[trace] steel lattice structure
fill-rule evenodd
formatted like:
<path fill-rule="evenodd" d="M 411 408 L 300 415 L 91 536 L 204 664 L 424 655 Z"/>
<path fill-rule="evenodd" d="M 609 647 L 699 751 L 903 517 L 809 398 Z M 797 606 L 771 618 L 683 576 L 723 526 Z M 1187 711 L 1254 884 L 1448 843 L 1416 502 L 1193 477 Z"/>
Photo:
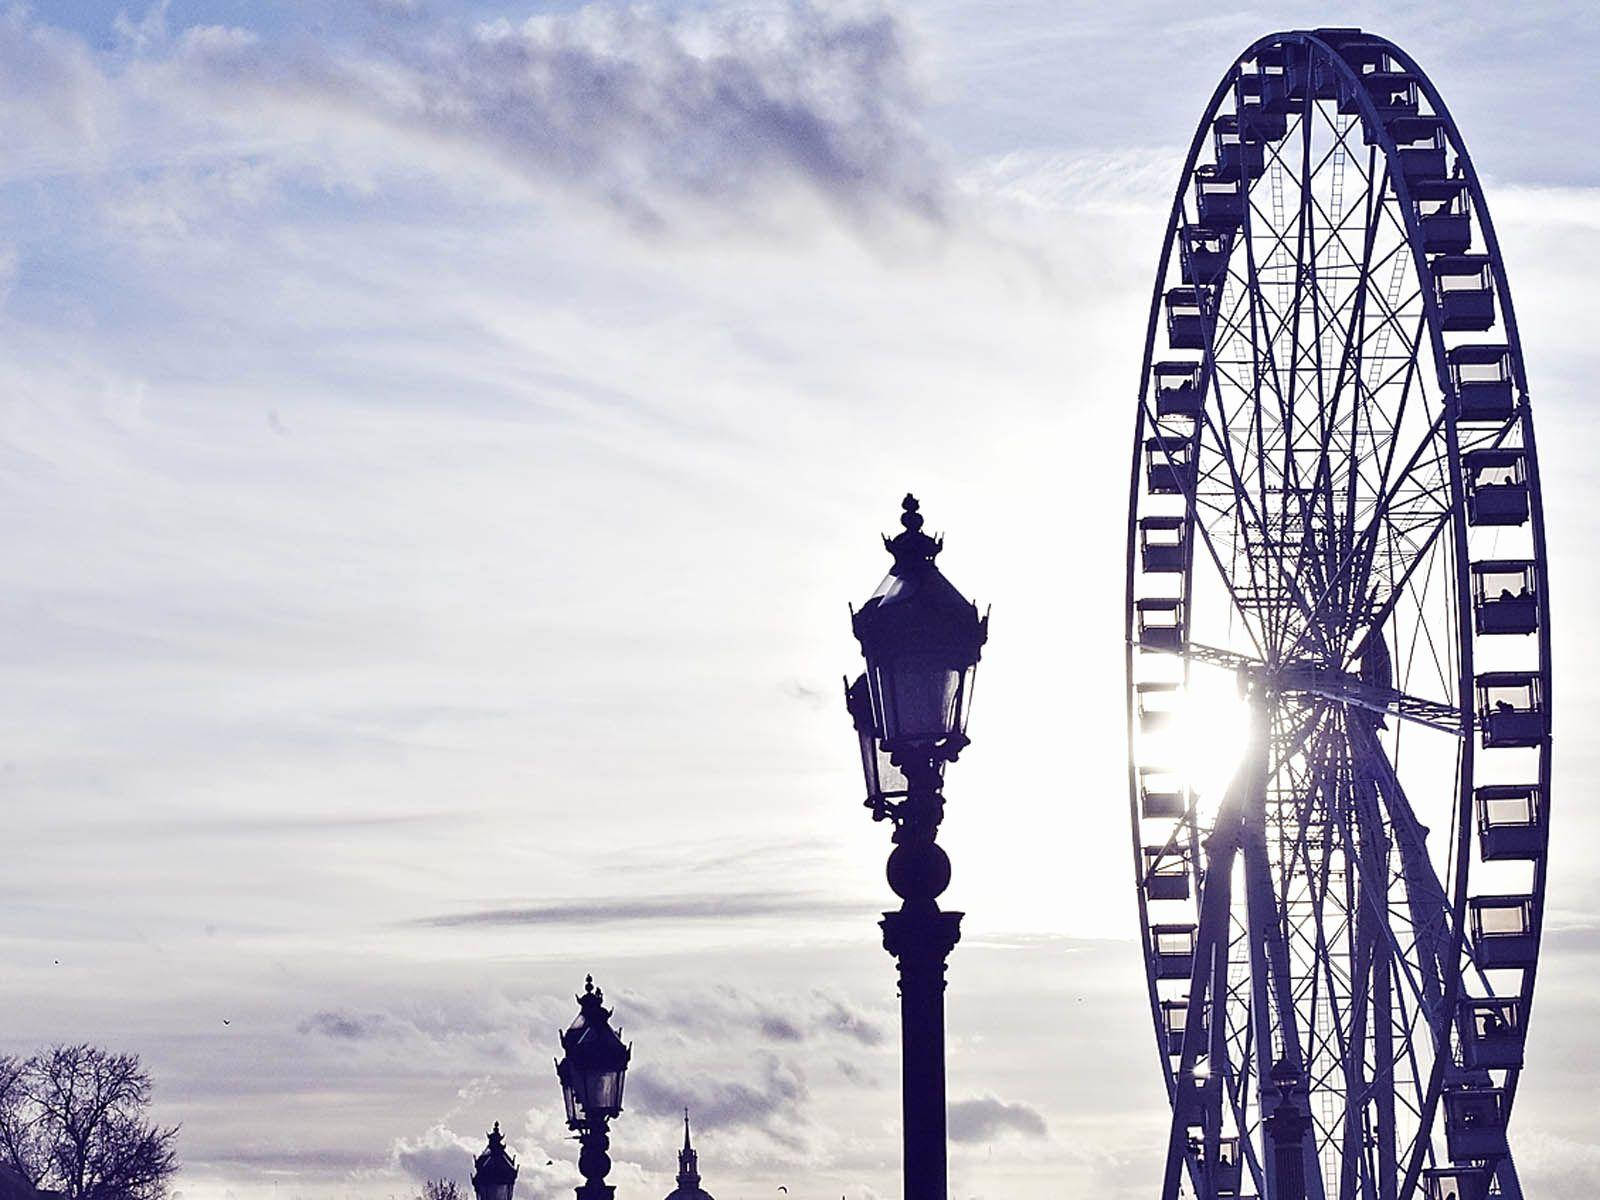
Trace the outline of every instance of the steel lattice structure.
<path fill-rule="evenodd" d="M 1126 612 L 1131 821 L 1151 1010 L 1173 1112 L 1162 1196 L 1337 1200 L 1469 1200 L 1521 1194 L 1507 1140 L 1537 968 L 1550 797 L 1550 648 L 1543 516 L 1527 384 L 1505 270 L 1476 172 L 1441 96 L 1404 50 L 1356 29 L 1276 33 L 1247 48 L 1216 87 L 1188 154 L 1161 251 L 1142 369 L 1130 495 Z M 1201 789 L 1175 740 L 1204 679 L 1235 680 L 1254 734 L 1227 788 Z"/>

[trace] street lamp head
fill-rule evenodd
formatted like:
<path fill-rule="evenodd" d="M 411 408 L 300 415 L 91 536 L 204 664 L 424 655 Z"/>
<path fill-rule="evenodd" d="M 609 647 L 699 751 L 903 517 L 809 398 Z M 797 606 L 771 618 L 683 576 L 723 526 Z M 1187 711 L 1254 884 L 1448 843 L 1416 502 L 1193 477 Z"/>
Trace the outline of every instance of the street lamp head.
<path fill-rule="evenodd" d="M 588 976 L 584 994 L 576 998 L 580 1007 L 579 1015 L 559 1037 L 564 1056 L 555 1066 L 563 1091 L 569 1129 L 582 1130 L 598 1124 L 602 1126 L 621 1112 L 624 1082 L 631 1051 L 608 1022 L 612 1012 L 603 1007 L 603 994 Z"/>
<path fill-rule="evenodd" d="M 486 1149 L 476 1157 L 471 1182 L 477 1200 L 511 1200 L 518 1170 L 515 1160 L 507 1152 L 497 1120 L 488 1135 Z"/>
<path fill-rule="evenodd" d="M 987 632 L 987 619 L 945 579 L 935 562 L 943 542 L 925 534 L 917 500 L 909 493 L 902 502 L 902 533 L 884 542 L 894 559 L 890 572 L 865 604 L 853 616 L 853 627 L 866 661 L 866 679 L 872 727 L 883 750 L 891 754 L 908 751 L 950 761 L 968 741 L 965 730 L 975 670 Z"/>

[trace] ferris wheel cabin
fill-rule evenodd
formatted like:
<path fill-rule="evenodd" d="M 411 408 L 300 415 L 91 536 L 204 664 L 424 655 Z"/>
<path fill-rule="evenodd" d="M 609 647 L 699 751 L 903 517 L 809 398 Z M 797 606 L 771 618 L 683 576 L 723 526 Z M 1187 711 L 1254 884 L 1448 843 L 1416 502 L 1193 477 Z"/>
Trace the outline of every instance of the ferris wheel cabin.
<path fill-rule="evenodd" d="M 1546 733 L 1546 715 L 1543 708 L 1540 677 L 1536 672 L 1520 671 L 1516 672 L 1490 672 L 1477 675 L 1478 713 L 1483 745 L 1487 748 L 1526 748 L 1540 745 Z"/>
<path fill-rule="evenodd" d="M 1493 997 L 1463 1000 L 1457 1007 L 1457 1023 L 1464 1064 L 1472 1069 L 1508 1069 L 1522 1066 L 1524 1042 L 1521 1001 L 1517 998 Z"/>
<path fill-rule="evenodd" d="M 1186 809 L 1183 783 L 1176 773 L 1167 768 L 1141 765 L 1139 773 L 1140 811 L 1144 819 L 1174 819 L 1182 816 Z"/>
<path fill-rule="evenodd" d="M 1464 1161 L 1494 1159 L 1504 1156 L 1508 1150 L 1506 1138 L 1506 1098 L 1503 1089 L 1493 1087 L 1453 1090 L 1444 1094 L 1446 1142 L 1451 1159 Z"/>
<path fill-rule="evenodd" d="M 1524 785 L 1488 785 L 1477 788 L 1474 793 L 1480 853 L 1484 861 L 1536 860 L 1543 854 L 1547 841 L 1538 785 Z"/>
<path fill-rule="evenodd" d="M 1187 900 L 1190 894 L 1190 882 L 1186 861 L 1180 852 L 1161 846 L 1145 846 L 1144 851 L 1145 866 L 1145 889 L 1147 897 L 1152 900 Z"/>
<path fill-rule="evenodd" d="M 1447 350 L 1446 357 L 1456 403 L 1456 417 L 1459 422 L 1476 423 L 1502 423 L 1516 412 L 1512 387 L 1510 351 L 1506 345 L 1464 345 Z"/>
<path fill-rule="evenodd" d="M 1180 232 L 1181 281 L 1190 285 L 1210 285 L 1217 281 L 1227 267 L 1231 246 L 1229 235 L 1200 225 L 1184 225 Z"/>
<path fill-rule="evenodd" d="M 1469 898 L 1469 925 L 1474 946 L 1474 957 L 1479 966 L 1488 969 L 1524 969 L 1533 965 L 1537 954 L 1537 935 L 1534 919 L 1534 897 L 1527 895 L 1489 895 Z"/>
<path fill-rule="evenodd" d="M 1200 225 L 1215 233 L 1231 233 L 1239 229 L 1244 219 L 1245 199 L 1237 181 L 1223 179 L 1218 176 L 1214 164 L 1195 169 L 1194 176 L 1196 191 L 1196 203 Z"/>
<path fill-rule="evenodd" d="M 1467 185 L 1464 179 L 1441 179 L 1418 180 L 1411 188 L 1412 205 L 1418 219 L 1424 251 L 1430 255 L 1438 254 L 1459 255 L 1466 253 L 1472 246 L 1472 231 L 1467 202 Z"/>
<path fill-rule="evenodd" d="M 1240 117 L 1231 114 L 1217 117 L 1212 126 L 1218 179 L 1255 181 L 1265 171 L 1265 144 L 1257 138 L 1246 139 L 1246 135 L 1252 135 L 1254 131 L 1247 127 L 1242 133 Z"/>
<path fill-rule="evenodd" d="M 1529 490 L 1524 452 L 1520 450 L 1481 449 L 1469 451 L 1462 455 L 1467 497 L 1467 523 L 1476 526 L 1509 526 L 1525 524 L 1529 518 Z"/>
<path fill-rule="evenodd" d="M 1400 116 L 1388 122 L 1386 127 L 1396 146 L 1392 166 L 1397 166 L 1401 175 L 1407 182 L 1437 178 L 1446 176 L 1445 150 L 1446 142 L 1443 120 L 1436 116 Z"/>
<path fill-rule="evenodd" d="M 1203 289 L 1199 286 L 1182 286 L 1168 291 L 1166 297 L 1166 325 L 1169 345 L 1174 349 L 1203 350 L 1208 345 L 1203 309 Z"/>
<path fill-rule="evenodd" d="M 1159 733 L 1171 727 L 1179 714 L 1183 693 L 1182 684 L 1169 682 L 1140 682 L 1136 687 L 1137 708 L 1141 731 L 1146 734 Z"/>
<path fill-rule="evenodd" d="M 1467 331 L 1482 332 L 1495 324 L 1495 306 L 1490 262 L 1487 255 L 1464 254 L 1460 255 L 1441 255 L 1431 261 L 1435 295 L 1441 314 L 1441 327 L 1446 331 Z"/>
<path fill-rule="evenodd" d="M 1487 560 L 1470 565 L 1475 629 L 1480 634 L 1531 634 L 1538 628 L 1537 579 L 1536 563 L 1530 560 Z"/>
<path fill-rule="evenodd" d="M 1485 1168 L 1473 1167 L 1450 1167 L 1425 1170 L 1422 1177 L 1422 1200 L 1487 1200 L 1489 1183 L 1489 1173 Z"/>
<path fill-rule="evenodd" d="M 1138 622 L 1139 645 L 1146 649 L 1173 652 L 1181 650 L 1184 642 L 1183 605 L 1180 599 L 1152 597 L 1138 600 L 1135 605 Z"/>
<path fill-rule="evenodd" d="M 1184 436 L 1158 435 L 1147 439 L 1145 444 L 1147 463 L 1147 487 L 1152 494 L 1181 494 L 1193 491 L 1197 477 L 1196 462 L 1196 448 L 1192 437 Z"/>
<path fill-rule="evenodd" d="M 1153 516 L 1140 518 L 1138 523 L 1142 569 L 1148 573 L 1171 573 L 1184 571 L 1186 548 L 1186 519 L 1178 516 Z"/>
<path fill-rule="evenodd" d="M 1203 410 L 1204 394 L 1202 387 L 1202 364 L 1190 361 L 1166 361 L 1153 364 L 1152 373 L 1155 388 L 1157 415 L 1161 417 L 1176 417 L 1197 418 Z M 1169 329 L 1172 318 L 1169 306 Z M 1191 292 L 1197 289 L 1178 289 Z M 1198 309 L 1194 316 L 1198 320 Z"/>
<path fill-rule="evenodd" d="M 1168 1055 L 1177 1055 L 1182 1053 L 1184 1037 L 1191 1019 L 1189 999 L 1185 997 L 1175 1000 L 1165 1000 L 1161 1001 L 1162 1021 Z M 1202 1039 L 1206 1036 L 1203 1010 L 1193 1014 L 1196 1030 Z"/>
<path fill-rule="evenodd" d="M 1156 978 L 1166 980 L 1187 980 L 1191 977 L 1196 941 L 1196 924 L 1159 924 L 1150 926 L 1151 947 L 1150 952 L 1155 966 Z"/>

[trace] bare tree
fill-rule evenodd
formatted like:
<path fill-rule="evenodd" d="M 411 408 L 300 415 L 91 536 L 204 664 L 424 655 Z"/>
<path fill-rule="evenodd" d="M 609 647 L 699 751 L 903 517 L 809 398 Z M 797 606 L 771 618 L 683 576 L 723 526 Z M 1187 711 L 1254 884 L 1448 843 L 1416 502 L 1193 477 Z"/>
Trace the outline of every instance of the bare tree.
<path fill-rule="evenodd" d="M 176 1127 L 162 1128 L 146 1121 L 145 1113 L 151 1098 L 151 1081 L 136 1055 L 118 1055 L 83 1044 L 71 1046 L 59 1045 L 25 1059 L 0 1056 L 0 1160 L 25 1177 L 35 1188 L 57 1190 L 68 1200 L 162 1200 L 176 1165 Z"/>
<path fill-rule="evenodd" d="M 461 1200 L 461 1192 L 455 1180 L 445 1179 L 430 1179 L 424 1183 L 421 1200 Z"/>

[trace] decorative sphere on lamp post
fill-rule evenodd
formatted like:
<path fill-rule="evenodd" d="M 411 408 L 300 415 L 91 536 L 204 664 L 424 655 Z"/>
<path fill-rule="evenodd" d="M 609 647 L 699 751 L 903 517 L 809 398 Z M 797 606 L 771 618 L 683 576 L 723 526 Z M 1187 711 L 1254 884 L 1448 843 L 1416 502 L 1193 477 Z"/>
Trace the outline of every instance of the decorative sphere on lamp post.
<path fill-rule="evenodd" d="M 569 1129 L 578 1133 L 581 1147 L 578 1165 L 585 1182 L 575 1190 L 578 1200 L 610 1200 L 615 1190 L 604 1182 L 610 1168 L 608 1122 L 621 1113 L 624 1083 L 631 1052 L 608 1022 L 612 1012 L 603 1007 L 603 994 L 587 976 L 584 995 L 576 997 L 581 1010 L 571 1025 L 559 1035 L 564 1057 L 556 1063 L 557 1075 L 562 1087 Z"/>
<path fill-rule="evenodd" d="M 865 660 L 865 672 L 846 688 L 847 706 L 856 729 L 870 809 L 875 819 L 894 822 L 893 847 L 887 865 L 888 882 L 903 904 L 881 921 L 884 944 L 899 966 L 902 1019 L 902 1087 L 905 1200 L 944 1200 L 947 1188 L 943 997 L 947 956 L 959 939 L 960 912 L 942 912 L 936 904 L 951 878 L 950 860 L 935 839 L 943 814 L 942 771 L 968 743 L 966 729 L 976 667 L 987 633 L 987 619 L 947 581 L 935 563 L 943 542 L 924 533 L 918 502 L 908 493 L 902 504 L 902 532 L 884 543 L 894 559 L 889 574 L 851 620 Z"/>

